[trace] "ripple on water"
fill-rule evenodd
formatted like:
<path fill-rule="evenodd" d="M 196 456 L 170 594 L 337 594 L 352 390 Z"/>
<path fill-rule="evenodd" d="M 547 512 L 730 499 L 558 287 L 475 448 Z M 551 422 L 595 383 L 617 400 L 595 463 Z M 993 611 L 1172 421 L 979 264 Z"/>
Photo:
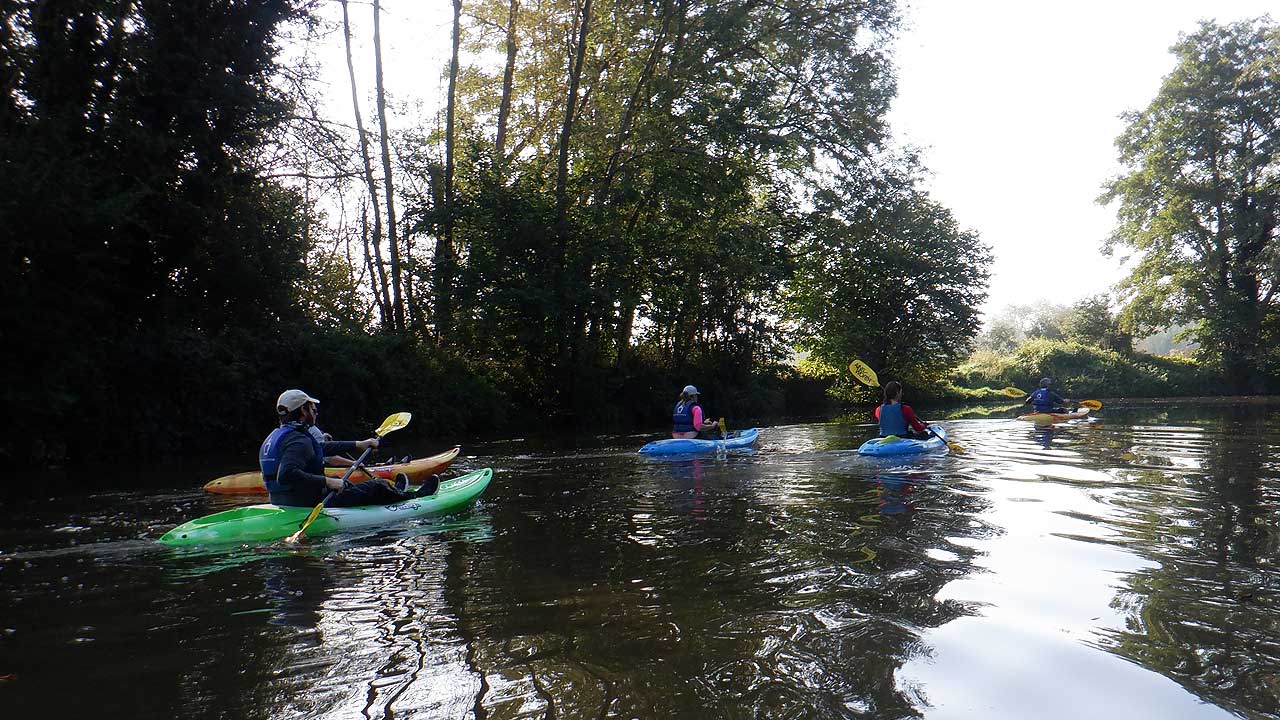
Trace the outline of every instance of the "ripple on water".
<path fill-rule="evenodd" d="M 871 428 L 838 423 L 767 427 L 757 452 L 651 462 L 633 452 L 650 436 L 614 436 L 578 443 L 527 438 L 468 449 L 467 464 L 500 468 L 482 504 L 459 517 L 302 545 L 172 552 L 150 542 L 169 526 L 219 506 L 192 488 L 104 494 L 18 506 L 0 533 L 0 676 L 15 716 L 47 712 L 48 697 L 59 696 L 66 714 L 183 717 L 930 717 L 1275 717 L 1280 703 L 1280 584 L 1273 561 L 1280 553 L 1280 438 L 1266 407 L 1134 407 L 1110 403 L 1100 419 L 1045 430 L 1006 419 L 956 420 L 946 426 L 967 453 L 873 462 L 852 451 Z M 99 688 L 144 686 L 153 693 L 111 693 Z M 66 694 L 65 677 L 92 679 Z"/>

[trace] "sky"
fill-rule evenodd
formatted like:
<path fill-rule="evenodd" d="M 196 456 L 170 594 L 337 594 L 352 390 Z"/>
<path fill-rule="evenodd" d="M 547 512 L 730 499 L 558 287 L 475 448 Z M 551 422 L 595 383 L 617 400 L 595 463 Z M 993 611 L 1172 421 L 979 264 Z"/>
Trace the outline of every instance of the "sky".
<path fill-rule="evenodd" d="M 1106 182 L 1121 171 L 1114 141 L 1124 128 L 1120 113 L 1146 107 L 1175 63 L 1168 50 L 1181 33 L 1193 32 L 1203 18 L 1224 23 L 1280 11 L 1277 0 L 1078 0 L 1072 3 L 1031 2 L 1027 0 L 908 0 L 896 49 L 900 93 L 888 119 L 898 142 L 923 148 L 923 161 L 933 174 L 926 186 L 934 198 L 951 209 L 962 227 L 976 231 L 994 251 L 989 299 L 983 308 L 989 319 L 1010 305 L 1047 301 L 1064 305 L 1107 290 L 1125 275 L 1117 257 L 1103 257 L 1100 247 L 1114 226 L 1114 209 L 1096 204 Z"/>
<path fill-rule="evenodd" d="M 1227 22 L 1280 12 L 1278 0 L 1077 0 L 1071 4 L 1012 0 L 902 0 L 904 20 L 894 51 L 900 90 L 888 120 L 898 142 L 920 148 L 925 166 L 932 172 L 925 186 L 936 200 L 951 209 L 962 227 L 976 232 L 994 251 L 989 297 L 983 309 L 988 321 L 1008 306 L 1046 301 L 1065 305 L 1109 289 L 1125 275 L 1118 257 L 1103 257 L 1100 247 L 1114 225 L 1114 209 L 1096 204 L 1106 182 L 1120 172 L 1114 141 L 1124 128 L 1120 113 L 1146 107 L 1175 63 L 1168 48 L 1205 18 Z M 440 105 L 445 91 L 443 72 L 448 59 L 451 5 L 443 0 L 384 0 L 382 28 L 386 84 L 392 103 L 421 101 L 428 113 Z M 350 99 L 340 33 L 333 33 L 323 51 L 332 117 L 350 123 Z M 362 98 L 373 97 L 371 4 L 351 2 L 357 72 Z M 393 109 L 389 120 L 394 129 L 412 123 L 418 112 Z M 342 18 L 337 2 L 322 4 L 331 20 Z M 372 102 L 364 102 L 365 123 L 376 124 Z"/>

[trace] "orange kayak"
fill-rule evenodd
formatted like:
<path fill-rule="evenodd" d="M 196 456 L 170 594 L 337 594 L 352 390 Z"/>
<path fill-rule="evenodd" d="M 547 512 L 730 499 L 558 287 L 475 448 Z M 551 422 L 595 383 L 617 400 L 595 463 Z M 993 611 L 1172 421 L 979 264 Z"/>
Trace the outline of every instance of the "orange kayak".
<path fill-rule="evenodd" d="M 456 447 L 448 451 L 428 457 L 413 460 L 409 462 L 374 466 L 366 468 L 373 476 L 392 480 L 397 473 L 403 472 L 409 477 L 411 484 L 419 484 L 427 477 L 447 469 L 459 453 L 461 449 Z M 203 488 L 206 492 L 218 494 L 267 494 L 260 471 L 249 471 L 220 477 L 205 484 Z M 370 475 L 363 468 L 348 478 L 353 482 L 358 483 L 370 479 Z M 343 467 L 325 467 L 325 474 L 334 477 L 341 477 L 348 469 Z"/>

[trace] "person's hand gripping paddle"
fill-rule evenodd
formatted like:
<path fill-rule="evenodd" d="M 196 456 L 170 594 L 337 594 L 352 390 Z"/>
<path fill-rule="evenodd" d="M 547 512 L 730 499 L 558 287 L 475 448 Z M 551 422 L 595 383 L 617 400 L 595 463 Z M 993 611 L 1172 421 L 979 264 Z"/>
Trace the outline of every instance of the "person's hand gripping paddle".
<path fill-rule="evenodd" d="M 376 436 L 380 438 L 409 424 L 412 414 L 407 412 L 399 412 L 387 417 L 382 424 L 375 432 Z M 307 529 L 319 515 L 325 506 L 338 491 L 330 491 L 321 503 L 314 507 L 297 532 L 285 538 L 287 543 L 297 543 L 302 537 Z M 374 447 L 368 447 L 353 465 L 349 467 L 342 477 L 344 486 L 350 476 L 367 458 L 371 453 Z"/>

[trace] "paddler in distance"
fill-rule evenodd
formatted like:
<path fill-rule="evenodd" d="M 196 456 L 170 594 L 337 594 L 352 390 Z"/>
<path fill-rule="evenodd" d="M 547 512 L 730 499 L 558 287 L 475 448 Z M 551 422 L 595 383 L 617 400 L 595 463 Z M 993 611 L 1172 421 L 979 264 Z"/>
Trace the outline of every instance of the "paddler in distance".
<path fill-rule="evenodd" d="M 322 502 L 331 490 L 336 493 L 327 504 L 332 507 L 385 504 L 410 498 L 433 494 L 438 486 L 438 478 L 429 479 L 415 494 L 408 491 L 408 478 L 403 473 L 397 476 L 395 486 L 383 479 L 375 479 L 360 484 L 344 483 L 342 479 L 323 475 L 324 457 L 379 447 L 379 439 L 375 437 L 360 441 L 318 441 L 309 431 L 316 419 L 318 400 L 297 388 L 282 392 L 277 401 L 278 426 L 264 441 L 260 450 L 260 469 L 272 503 L 283 506 L 313 506 Z"/>
<path fill-rule="evenodd" d="M 672 439 L 697 439 L 700 430 L 711 430 L 718 427 L 717 422 L 705 422 L 703 412 L 698 400 L 699 393 L 696 387 L 692 385 L 688 385 L 683 388 L 672 415 L 673 423 Z"/>
<path fill-rule="evenodd" d="M 1068 400 L 1049 389 L 1053 379 L 1046 377 L 1040 380 L 1040 387 L 1031 393 L 1024 402 L 1024 404 L 1032 404 L 1035 411 L 1039 413 L 1067 413 L 1071 411 L 1067 407 Z"/>
<path fill-rule="evenodd" d="M 881 405 L 877 407 L 874 414 L 879 422 L 880 437 L 895 436 L 906 439 L 926 439 L 930 437 L 928 426 L 918 418 L 910 406 L 902 404 L 903 387 L 899 381 L 889 381 L 883 388 L 883 400 Z"/>

